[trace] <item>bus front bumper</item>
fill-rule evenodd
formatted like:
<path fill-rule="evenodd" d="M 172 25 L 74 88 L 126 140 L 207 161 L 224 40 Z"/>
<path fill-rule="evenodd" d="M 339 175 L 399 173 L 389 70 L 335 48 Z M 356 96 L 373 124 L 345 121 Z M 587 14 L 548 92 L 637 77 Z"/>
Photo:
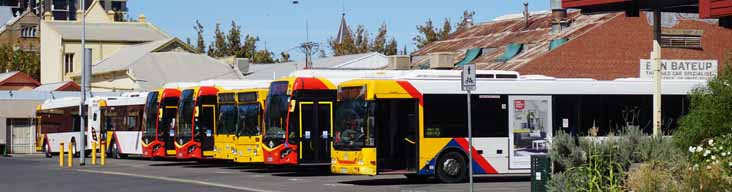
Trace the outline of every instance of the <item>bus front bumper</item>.
<path fill-rule="evenodd" d="M 264 150 L 263 156 L 265 164 L 280 165 L 298 165 L 298 159 L 297 146 L 293 145 L 283 146 L 285 145 L 281 145 L 270 150 Z"/>
<path fill-rule="evenodd" d="M 202 159 L 202 154 L 201 147 L 200 143 L 190 141 L 181 146 L 176 146 L 176 158 L 179 159 Z"/>

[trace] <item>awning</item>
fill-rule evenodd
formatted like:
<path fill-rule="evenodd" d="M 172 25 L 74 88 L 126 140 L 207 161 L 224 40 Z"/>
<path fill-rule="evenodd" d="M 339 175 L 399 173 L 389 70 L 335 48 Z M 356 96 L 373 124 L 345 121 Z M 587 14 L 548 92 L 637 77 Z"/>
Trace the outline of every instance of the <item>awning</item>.
<path fill-rule="evenodd" d="M 516 43 L 512 43 L 508 45 L 507 44 L 505 51 L 503 55 L 499 56 L 496 60 L 496 61 L 501 62 L 505 62 L 511 59 L 517 55 L 522 51 L 523 45 L 523 44 Z"/>
<path fill-rule="evenodd" d="M 569 39 L 567 38 L 561 38 L 557 39 L 553 39 L 550 43 L 549 48 L 550 51 L 557 48 L 562 45 L 569 41 Z"/>
<path fill-rule="evenodd" d="M 467 50 L 464 59 L 454 65 L 457 67 L 461 67 L 471 62 L 476 58 L 481 55 L 482 48 L 471 48 Z"/>

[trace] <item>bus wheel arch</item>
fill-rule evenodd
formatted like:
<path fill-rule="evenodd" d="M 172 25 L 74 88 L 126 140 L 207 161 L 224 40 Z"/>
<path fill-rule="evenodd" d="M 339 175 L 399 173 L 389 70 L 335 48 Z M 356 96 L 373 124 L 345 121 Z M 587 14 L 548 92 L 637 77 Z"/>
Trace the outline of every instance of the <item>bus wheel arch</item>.
<path fill-rule="evenodd" d="M 43 150 L 45 157 L 50 158 L 54 157 L 53 156 L 52 152 L 51 151 L 50 144 L 46 141 L 44 141 L 43 144 Z"/>
<path fill-rule="evenodd" d="M 69 143 L 71 146 L 71 150 L 69 150 L 69 153 L 73 155 L 73 157 L 78 157 L 79 153 L 77 152 L 77 148 L 76 141 L 75 137 L 72 137 Z"/>
<path fill-rule="evenodd" d="M 435 170 L 435 176 L 441 181 L 445 183 L 454 183 L 463 182 L 468 179 L 468 163 L 468 159 L 466 153 L 462 149 L 451 147 L 444 150 L 440 152 L 436 161 Z"/>

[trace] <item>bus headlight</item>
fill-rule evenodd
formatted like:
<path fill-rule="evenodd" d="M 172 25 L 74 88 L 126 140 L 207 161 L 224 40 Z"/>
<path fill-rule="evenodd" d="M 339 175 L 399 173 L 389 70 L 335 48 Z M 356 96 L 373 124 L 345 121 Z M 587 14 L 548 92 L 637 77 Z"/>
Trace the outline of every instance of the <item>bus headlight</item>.
<path fill-rule="evenodd" d="M 161 145 L 155 145 L 152 150 L 154 151 L 152 152 L 155 152 L 159 150 Z"/>
<path fill-rule="evenodd" d="M 231 151 L 233 155 L 237 155 L 237 150 L 235 148 L 231 148 Z"/>
<path fill-rule="evenodd" d="M 292 152 L 291 148 L 286 148 L 286 150 L 285 148 L 281 154 L 281 158 L 283 158 L 283 159 Z"/>
<path fill-rule="evenodd" d="M 359 160 L 358 163 L 358 165 L 364 165 L 364 161 L 363 160 Z"/>
<path fill-rule="evenodd" d="M 217 152 L 217 148 L 218 147 L 214 146 L 213 151 L 216 152 Z"/>
<path fill-rule="evenodd" d="M 194 145 L 188 148 L 188 153 L 193 153 L 194 150 L 195 152 L 196 146 Z"/>

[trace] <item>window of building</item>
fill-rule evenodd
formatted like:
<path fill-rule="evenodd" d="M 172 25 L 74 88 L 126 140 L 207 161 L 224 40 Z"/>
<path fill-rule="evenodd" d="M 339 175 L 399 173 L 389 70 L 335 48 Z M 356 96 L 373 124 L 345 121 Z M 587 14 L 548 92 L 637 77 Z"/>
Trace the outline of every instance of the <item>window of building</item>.
<path fill-rule="evenodd" d="M 69 4 L 70 4 L 68 0 L 55 0 L 57 1 L 53 1 L 51 9 L 54 11 L 68 11 L 69 9 Z"/>
<path fill-rule="evenodd" d="M 33 38 L 37 37 L 37 26 L 35 25 L 31 25 L 33 26 L 23 26 L 21 29 L 21 37 L 28 38 Z"/>
<path fill-rule="evenodd" d="M 664 29 L 661 34 L 660 45 L 665 48 L 677 48 L 698 49 L 702 49 L 702 36 L 704 32 L 703 30 L 679 29 Z"/>
<path fill-rule="evenodd" d="M 64 56 L 64 73 L 71 73 L 73 72 L 74 62 L 74 53 L 66 53 Z"/>

